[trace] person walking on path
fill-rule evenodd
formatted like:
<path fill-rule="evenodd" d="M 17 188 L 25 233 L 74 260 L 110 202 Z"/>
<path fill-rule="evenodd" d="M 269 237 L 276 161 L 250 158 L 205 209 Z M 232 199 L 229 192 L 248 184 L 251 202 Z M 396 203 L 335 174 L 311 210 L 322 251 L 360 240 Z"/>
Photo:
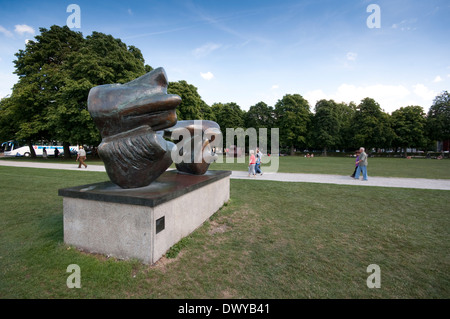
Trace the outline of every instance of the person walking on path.
<path fill-rule="evenodd" d="M 43 150 L 43 158 L 46 159 L 47 159 L 48 155 L 47 154 L 46 147 L 44 147 Z"/>
<path fill-rule="evenodd" d="M 351 177 L 354 178 L 358 167 L 359 155 L 360 154 L 358 149 L 355 153 L 356 158 L 355 162 L 355 166 L 353 174 L 352 173 Z"/>
<path fill-rule="evenodd" d="M 86 152 L 83 147 L 84 146 L 79 146 L 78 154 L 77 157 L 77 161 L 79 161 L 78 169 L 79 168 L 81 168 L 81 165 L 84 165 L 86 169 L 87 167 L 87 166 L 84 161 L 86 160 Z"/>
<path fill-rule="evenodd" d="M 254 178 L 255 176 L 255 168 L 256 160 L 253 149 L 252 151 L 251 149 L 250 152 L 249 169 L 248 176 L 250 177 L 252 174 Z"/>
<path fill-rule="evenodd" d="M 365 152 L 365 151 L 364 147 L 361 147 L 359 151 L 360 151 L 359 160 L 357 161 L 358 165 L 358 167 L 355 174 L 355 179 L 359 179 L 359 176 L 362 171 L 363 174 L 363 180 L 366 181 L 368 180 L 367 173 L 367 168 L 368 162 L 367 155 Z"/>
<path fill-rule="evenodd" d="M 259 150 L 259 148 L 257 148 L 256 151 L 256 156 L 255 173 L 258 174 L 263 175 L 263 173 L 260 167 L 261 167 L 262 159 L 262 154 Z"/>

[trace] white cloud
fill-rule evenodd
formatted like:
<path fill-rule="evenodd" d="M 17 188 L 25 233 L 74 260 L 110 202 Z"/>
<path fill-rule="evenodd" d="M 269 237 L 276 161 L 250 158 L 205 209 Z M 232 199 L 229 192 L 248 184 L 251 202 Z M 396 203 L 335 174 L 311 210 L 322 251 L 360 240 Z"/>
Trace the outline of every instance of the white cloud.
<path fill-rule="evenodd" d="M 418 20 L 414 18 L 412 19 L 406 20 L 402 20 L 402 21 L 398 23 L 394 23 L 391 27 L 394 29 L 398 29 L 402 31 L 414 31 L 418 28 L 411 26 L 414 25 L 417 21 Z"/>
<path fill-rule="evenodd" d="M 220 44 L 212 43 L 208 43 L 204 45 L 193 50 L 192 52 L 195 57 L 200 58 L 205 57 L 214 51 L 218 49 L 223 45 Z"/>
<path fill-rule="evenodd" d="M 408 89 L 401 85 L 396 86 L 392 85 L 387 85 L 379 84 L 362 87 L 357 87 L 353 85 L 346 84 L 342 84 L 338 89 L 336 93 L 336 99 L 340 99 L 344 101 L 353 98 L 353 101 L 358 102 L 366 97 L 370 97 L 384 99 L 390 99 L 403 98 L 410 93 Z"/>
<path fill-rule="evenodd" d="M 279 89 L 279 85 L 278 84 L 274 84 L 273 86 L 272 84 L 271 90 L 274 90 Z"/>
<path fill-rule="evenodd" d="M 2 26 L 0 24 L 0 33 L 2 33 L 6 36 L 9 37 L 13 37 L 13 36 L 12 32 L 11 32 Z"/>
<path fill-rule="evenodd" d="M 15 32 L 21 35 L 25 34 L 29 34 L 33 35 L 35 34 L 35 30 L 31 27 L 27 25 L 23 24 L 24 25 L 15 25 Z"/>
<path fill-rule="evenodd" d="M 14 74 L 12 72 L 10 73 L 6 73 L 0 72 L 0 99 L 3 98 L 12 93 L 12 88 L 17 81 L 18 81 L 18 77 Z"/>
<path fill-rule="evenodd" d="M 306 93 L 304 96 L 304 97 L 310 104 L 313 109 L 317 101 L 324 99 L 328 99 L 328 97 L 322 90 L 318 89 L 319 90 L 314 90 Z"/>
<path fill-rule="evenodd" d="M 208 80 L 208 81 L 213 79 L 214 77 L 214 75 L 210 72 L 209 71 L 205 73 L 200 73 L 201 77 L 206 80 Z"/>
<path fill-rule="evenodd" d="M 366 86 L 357 86 L 345 83 L 340 85 L 334 93 L 328 94 L 320 90 L 315 90 L 308 92 L 304 95 L 313 108 L 318 100 L 325 99 L 332 99 L 337 102 L 343 102 L 347 103 L 354 102 L 358 105 L 361 100 L 367 97 L 373 98 L 374 100 L 380 104 L 381 108 L 390 113 L 399 108 L 410 104 L 412 103 L 406 104 L 406 99 L 411 95 L 411 91 L 403 85 L 390 85 L 378 84 Z"/>
<path fill-rule="evenodd" d="M 436 77 L 433 81 L 435 83 L 437 83 L 443 81 L 443 80 L 439 75 L 437 76 Z"/>
<path fill-rule="evenodd" d="M 347 60 L 351 61 L 355 61 L 357 57 L 357 53 L 352 52 L 348 52 L 346 56 L 347 58 Z"/>
<path fill-rule="evenodd" d="M 425 85 L 421 84 L 417 84 L 413 86 L 415 94 L 424 100 L 428 100 L 432 101 L 435 97 L 438 94 L 432 90 L 427 88 Z"/>

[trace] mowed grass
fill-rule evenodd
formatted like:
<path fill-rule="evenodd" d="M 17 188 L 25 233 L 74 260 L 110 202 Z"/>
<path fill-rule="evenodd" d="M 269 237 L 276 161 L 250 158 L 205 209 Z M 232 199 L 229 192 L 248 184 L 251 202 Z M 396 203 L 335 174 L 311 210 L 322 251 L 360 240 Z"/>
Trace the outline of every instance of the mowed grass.
<path fill-rule="evenodd" d="M 63 215 L 62 198 L 57 195 L 57 189 L 107 180 L 106 173 L 0 167 L 0 298 L 284 298 L 450 298 L 450 268 L 449 243 L 450 221 L 448 204 L 450 195 L 449 191 L 382 188 L 300 183 L 287 183 L 256 180 L 231 180 L 231 200 L 183 242 L 182 248 L 175 259 L 163 257 L 155 266 L 144 265 L 137 261 L 126 261 L 82 252 L 63 243 Z M 69 275 L 66 271 L 69 264 L 78 264 L 81 270 L 81 289 L 69 289 L 65 283 Z M 381 272 L 381 289 L 367 288 L 367 267 L 372 264 L 380 265 Z"/>
<path fill-rule="evenodd" d="M 422 159 L 384 158 L 377 157 L 368 159 L 368 176 L 394 177 L 444 179 L 450 179 L 450 160 Z M 279 160 L 278 172 L 289 173 L 331 174 L 336 175 L 350 175 L 354 172 L 355 158 L 345 157 L 321 157 L 307 158 L 299 156 L 283 156 L 278 158 Z M 245 163 L 239 163 L 242 159 L 223 158 L 221 163 L 211 163 L 211 169 L 244 171 L 248 170 L 248 158 L 245 159 Z M 268 170 L 271 165 L 277 166 L 272 161 L 272 157 L 264 156 L 263 161 L 262 170 Z M 235 162 L 229 163 L 230 159 Z"/>
<path fill-rule="evenodd" d="M 66 159 L 62 157 L 54 158 L 56 157 L 51 156 L 46 159 L 45 159 L 41 157 L 40 156 L 35 158 L 28 157 L 0 157 L 0 160 L 2 160 L 20 162 L 25 162 L 23 163 L 30 162 L 42 163 L 63 164 L 67 164 L 78 165 L 78 162 L 76 160 L 76 155 L 73 155 L 70 159 Z M 88 164 L 95 165 L 104 165 L 103 161 L 98 157 L 94 157 L 88 156 L 86 160 L 87 165 Z"/>
<path fill-rule="evenodd" d="M 422 159 L 384 158 L 369 158 L 368 172 L 369 176 L 416 178 L 450 179 L 450 160 Z M 264 156 L 262 168 L 265 171 L 277 169 L 278 172 L 289 173 L 305 173 L 316 174 L 351 175 L 354 169 L 355 158 L 345 157 L 321 157 L 307 158 L 300 156 L 289 156 L 275 157 Z M 248 171 L 248 157 L 240 159 L 221 157 L 219 161 L 210 165 L 210 169 L 215 170 L 223 170 Z M 45 160 L 41 158 L 32 159 L 28 158 L 0 158 L 0 160 L 5 160 L 21 162 L 31 162 L 69 164 L 75 164 L 75 157 L 71 160 L 66 160 L 61 158 L 55 159 L 51 157 Z M 88 158 L 86 162 L 89 165 L 104 165 L 100 158 Z M 277 167 L 271 159 L 279 160 Z M 171 168 L 175 168 L 175 164 L 171 164 Z"/>

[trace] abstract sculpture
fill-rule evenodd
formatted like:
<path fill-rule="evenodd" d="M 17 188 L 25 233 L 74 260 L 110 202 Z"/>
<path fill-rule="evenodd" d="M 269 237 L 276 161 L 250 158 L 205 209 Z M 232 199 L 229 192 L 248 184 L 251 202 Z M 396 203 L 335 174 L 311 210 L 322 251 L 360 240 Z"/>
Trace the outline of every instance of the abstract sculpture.
<path fill-rule="evenodd" d="M 107 173 L 112 182 L 123 188 L 134 188 L 147 186 L 159 177 L 173 162 L 173 155 L 182 159 L 176 162 L 177 169 L 185 173 L 196 174 L 204 174 L 207 170 L 210 162 L 216 158 L 210 153 L 210 144 L 220 133 L 220 129 L 216 122 L 208 121 L 177 121 L 176 108 L 181 102 L 179 95 L 167 94 L 168 81 L 164 68 L 158 68 L 128 83 L 103 85 L 92 88 L 89 93 L 88 102 L 88 109 L 102 137 L 102 141 L 98 148 L 98 153 L 104 162 Z M 174 141 L 178 141 L 177 145 L 163 138 L 175 136 Z"/>
<path fill-rule="evenodd" d="M 221 133 L 219 125 L 215 122 L 202 120 L 204 121 L 190 120 L 192 121 L 180 121 L 174 126 L 164 130 L 165 137 L 172 138 L 178 147 L 172 148 L 172 159 L 176 159 L 176 167 L 179 171 L 192 174 L 201 175 L 206 173 L 210 163 L 217 159 L 217 155 L 213 154 L 210 143 L 216 141 L 216 138 L 221 137 Z"/>

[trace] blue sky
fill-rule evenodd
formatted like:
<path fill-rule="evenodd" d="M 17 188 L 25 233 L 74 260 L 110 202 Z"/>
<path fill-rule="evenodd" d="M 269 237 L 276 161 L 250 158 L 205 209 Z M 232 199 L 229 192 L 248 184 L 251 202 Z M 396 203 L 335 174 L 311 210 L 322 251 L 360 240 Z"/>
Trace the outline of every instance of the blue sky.
<path fill-rule="evenodd" d="M 0 1 L 0 97 L 6 96 L 18 78 L 14 74 L 14 54 L 25 47 L 25 41 L 39 34 L 39 27 L 48 28 L 52 25 L 65 25 L 72 12 L 66 12 L 69 4 L 77 4 L 81 10 L 81 28 L 72 28 L 86 36 L 95 31 L 110 34 L 126 43 L 138 47 L 142 52 L 147 63 L 153 67 L 164 67 L 171 81 L 185 80 L 197 87 L 200 95 L 210 105 L 216 102 L 237 102 L 244 110 L 261 101 L 273 106 L 286 94 L 299 93 L 308 100 L 313 109 L 316 101 L 323 98 L 358 103 L 367 96 L 375 99 L 387 113 L 406 105 L 420 105 L 427 111 L 434 97 L 444 90 L 450 90 L 450 2 L 446 0 L 339 0 L 293 1 L 239 0 L 204 0 L 96 1 Z M 380 10 L 380 28 L 369 28 L 367 21 L 375 11 L 367 10 L 369 4 L 376 4 Z"/>

